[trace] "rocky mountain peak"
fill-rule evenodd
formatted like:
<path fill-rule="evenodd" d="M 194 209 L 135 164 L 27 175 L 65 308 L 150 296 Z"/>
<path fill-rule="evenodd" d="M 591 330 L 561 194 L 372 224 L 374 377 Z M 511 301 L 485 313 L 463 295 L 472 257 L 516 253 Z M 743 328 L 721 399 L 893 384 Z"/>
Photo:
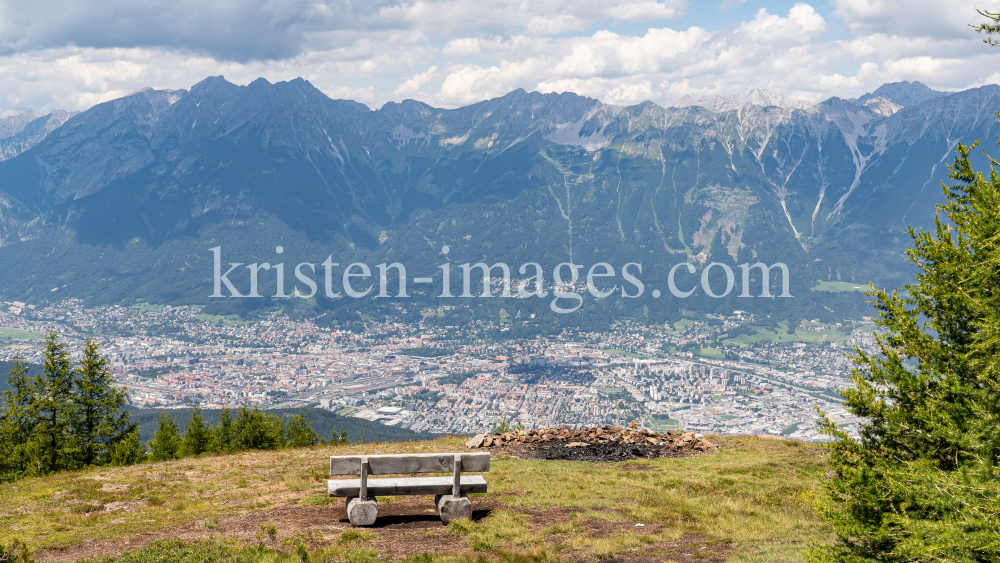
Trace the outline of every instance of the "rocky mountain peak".
<path fill-rule="evenodd" d="M 753 89 L 740 93 L 728 95 L 709 95 L 696 98 L 690 95 L 686 95 L 668 107 L 683 107 L 700 106 L 717 113 L 738 109 L 746 105 L 754 105 L 764 107 L 774 106 L 786 109 L 805 109 L 812 106 L 812 102 L 761 89 Z"/>
<path fill-rule="evenodd" d="M 884 84 L 873 92 L 866 94 L 854 101 L 861 105 L 867 105 L 867 102 L 876 98 L 882 98 L 894 104 L 904 107 L 909 107 L 946 94 L 945 92 L 935 91 L 918 81 L 911 82 L 903 81 Z"/>

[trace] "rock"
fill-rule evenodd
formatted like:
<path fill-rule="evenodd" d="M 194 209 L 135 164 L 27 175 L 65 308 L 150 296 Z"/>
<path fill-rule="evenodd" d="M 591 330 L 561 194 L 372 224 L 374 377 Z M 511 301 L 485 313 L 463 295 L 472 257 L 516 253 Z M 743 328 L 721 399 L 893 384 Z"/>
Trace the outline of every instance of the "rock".
<path fill-rule="evenodd" d="M 363 501 L 356 497 L 347 497 L 345 500 L 349 519 L 352 525 L 359 526 L 371 526 L 375 521 L 378 514 L 378 506 L 375 497 L 368 497 L 367 500 Z"/>
<path fill-rule="evenodd" d="M 482 446 L 485 440 L 485 434 L 478 434 L 465 442 L 465 446 L 470 449 L 478 448 L 478 447 Z"/>
<path fill-rule="evenodd" d="M 471 500 L 465 494 L 461 494 L 459 498 L 456 498 L 452 495 L 439 495 L 435 495 L 435 503 L 439 516 L 444 523 L 448 523 L 454 520 L 462 518 L 471 519 L 473 513 Z"/>
<path fill-rule="evenodd" d="M 584 442 L 571 442 L 566 446 L 569 447 L 584 447 L 589 445 L 588 443 Z"/>
<path fill-rule="evenodd" d="M 637 427 L 637 420 L 633 420 L 628 424 L 628 428 L 631 429 L 636 429 Z"/>
<path fill-rule="evenodd" d="M 489 447 L 493 446 L 494 442 L 494 439 L 490 436 L 486 436 L 484 439 L 482 446 L 485 447 Z"/>
<path fill-rule="evenodd" d="M 659 440 L 653 437 L 647 437 L 646 440 L 649 444 L 654 445 L 659 445 Z"/>

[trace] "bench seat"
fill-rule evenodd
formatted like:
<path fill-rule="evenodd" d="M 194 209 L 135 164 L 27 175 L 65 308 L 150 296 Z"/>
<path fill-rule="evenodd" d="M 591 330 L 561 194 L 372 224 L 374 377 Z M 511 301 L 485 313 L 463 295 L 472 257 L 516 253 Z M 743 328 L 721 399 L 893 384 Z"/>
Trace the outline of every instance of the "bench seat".
<path fill-rule="evenodd" d="M 367 495 L 372 496 L 421 495 L 451 494 L 453 490 L 454 479 L 450 476 L 445 477 L 423 477 L 367 479 Z M 328 480 L 328 495 L 335 497 L 358 497 L 360 493 L 361 479 L 356 479 Z M 460 489 L 463 494 L 487 492 L 487 483 L 481 475 L 460 475 Z"/>

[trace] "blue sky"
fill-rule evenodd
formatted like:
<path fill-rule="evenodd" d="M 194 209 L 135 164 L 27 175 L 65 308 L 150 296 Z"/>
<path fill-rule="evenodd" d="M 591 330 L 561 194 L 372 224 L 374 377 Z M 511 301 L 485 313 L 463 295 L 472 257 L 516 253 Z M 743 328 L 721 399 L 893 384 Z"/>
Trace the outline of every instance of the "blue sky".
<path fill-rule="evenodd" d="M 985 46 L 967 24 L 980 22 L 976 7 L 1000 11 L 1000 0 L 831 0 L 820 2 L 740 0 L 527 0 L 513 3 L 458 0 L 217 0 L 146 0 L 0 0 L 0 109 L 20 108 L 81 110 L 146 86 L 171 89 L 187 88 L 209 75 L 221 75 L 241 85 L 261 76 L 273 81 L 304 77 L 333 97 L 354 99 L 374 107 L 412 97 L 440 107 L 455 107 L 498 96 L 517 88 L 547 92 L 571 91 L 621 105 L 649 100 L 665 106 L 685 95 L 729 94 L 757 87 L 818 103 L 831 96 L 855 97 L 893 80 L 917 80 L 940 90 L 957 90 L 1000 82 L 1000 49 Z"/>

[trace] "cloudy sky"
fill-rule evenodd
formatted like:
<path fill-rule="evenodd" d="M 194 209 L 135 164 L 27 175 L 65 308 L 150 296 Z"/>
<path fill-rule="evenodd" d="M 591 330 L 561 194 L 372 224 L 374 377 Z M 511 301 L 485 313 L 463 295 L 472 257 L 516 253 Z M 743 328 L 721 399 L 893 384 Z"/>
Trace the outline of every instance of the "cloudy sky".
<path fill-rule="evenodd" d="M 648 100 L 665 106 L 686 94 L 732 93 L 758 87 L 817 102 L 832 95 L 854 97 L 890 81 L 918 80 L 936 89 L 955 90 L 1000 82 L 1000 47 L 987 47 L 968 25 L 982 21 L 975 8 L 1000 11 L 1000 0 L 838 0 L 798 2 L 777 0 L 528 0 L 508 2 L 453 0 L 0 0 L 0 109 L 20 108 L 81 110 L 146 86 L 171 89 L 187 88 L 209 75 L 221 75 L 241 85 L 261 76 L 275 82 L 302 76 L 333 97 L 354 99 L 376 108 L 388 100 L 417 99 L 442 107 L 455 107 L 498 96 L 518 87 L 546 92 L 572 91 L 612 103 L 630 104 Z"/>

